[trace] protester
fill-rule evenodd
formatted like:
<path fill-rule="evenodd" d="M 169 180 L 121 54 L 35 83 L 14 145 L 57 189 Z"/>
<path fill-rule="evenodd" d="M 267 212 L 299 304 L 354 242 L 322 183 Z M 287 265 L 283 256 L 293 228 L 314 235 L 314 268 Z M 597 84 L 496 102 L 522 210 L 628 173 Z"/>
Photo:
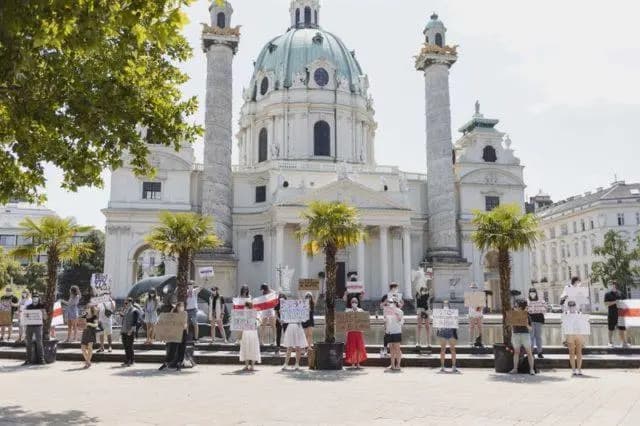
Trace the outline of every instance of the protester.
<path fill-rule="evenodd" d="M 279 356 L 282 338 L 283 331 L 285 334 L 289 324 L 281 322 L 280 315 L 280 309 L 281 307 L 280 302 L 287 299 L 286 295 L 282 294 L 279 294 L 278 299 L 278 303 L 274 309 L 275 315 L 276 340 L 276 356 Z"/>
<path fill-rule="evenodd" d="M 254 371 L 254 363 L 261 363 L 260 343 L 257 331 L 257 327 L 260 321 L 257 321 L 256 328 L 255 330 L 245 330 L 243 331 L 240 345 L 239 360 L 245 363 L 244 371 Z M 246 301 L 244 306 L 245 310 L 253 310 L 253 303 L 250 301 Z"/>
<path fill-rule="evenodd" d="M 38 364 L 45 364 L 42 339 L 43 325 L 27 325 L 26 328 L 25 340 L 26 348 L 26 360 L 23 365 Z M 38 293 L 34 290 L 32 297 L 32 303 L 26 307 L 26 310 L 41 310 L 43 323 L 47 320 L 47 315 L 44 303 L 42 302 Z M 34 359 L 33 349 L 34 343 L 36 351 Z"/>
<path fill-rule="evenodd" d="M 208 315 L 211 327 L 211 337 L 212 341 L 216 341 L 216 328 L 217 328 L 225 344 L 228 343 L 227 337 L 225 331 L 223 322 L 225 302 L 223 296 L 219 294 L 219 287 L 214 287 L 211 291 L 211 296 L 209 300 L 209 311 Z"/>
<path fill-rule="evenodd" d="M 392 281 L 389 285 L 389 292 L 382 296 L 379 307 L 383 310 L 386 305 L 390 302 L 396 300 L 399 306 L 401 309 L 404 303 L 398 291 L 399 287 L 398 283 Z M 381 349 L 380 356 L 384 357 L 388 356 L 388 338 L 386 334 L 383 341 L 383 348 Z"/>
<path fill-rule="evenodd" d="M 22 319 L 21 315 L 32 302 L 31 294 L 29 290 L 25 289 L 22 293 L 22 296 L 19 302 L 18 311 L 18 325 L 19 323 L 18 331 L 19 335 L 18 336 L 17 343 L 22 343 L 24 339 L 25 329 L 26 328 L 22 323 Z M 50 335 L 54 338 L 55 333 Z"/>
<path fill-rule="evenodd" d="M 70 295 L 68 300 L 63 304 L 66 304 L 65 311 L 65 316 L 67 323 L 67 338 L 64 343 L 72 342 L 77 340 L 79 313 L 79 307 L 81 296 L 79 287 L 74 285 L 70 289 Z"/>
<path fill-rule="evenodd" d="M 81 339 L 81 350 L 85 363 L 85 369 L 91 368 L 91 361 L 93 353 L 93 346 L 96 342 L 96 332 L 98 328 L 98 310 L 96 306 L 90 305 L 82 317 L 86 320 L 86 326 L 83 331 Z"/>
<path fill-rule="evenodd" d="M 129 297 L 124 301 L 124 310 L 121 314 L 122 318 L 121 333 L 121 337 L 125 353 L 125 361 L 121 366 L 128 367 L 134 364 L 134 332 L 135 326 L 139 321 L 142 313 L 134 303 L 133 298 Z"/>
<path fill-rule="evenodd" d="M 380 357 L 382 358 L 387 357 L 389 352 L 388 349 L 389 344 L 388 340 L 388 336 L 386 332 L 385 333 L 383 337 L 383 345 L 380 351 Z M 379 306 L 380 308 L 384 313 L 384 308 L 387 304 L 388 297 L 388 293 L 382 296 Z"/>
<path fill-rule="evenodd" d="M 385 309 L 385 332 L 389 348 L 391 361 L 389 369 L 397 371 L 401 370 L 401 362 L 402 354 L 401 350 L 402 334 L 402 326 L 404 323 L 404 316 L 402 311 L 400 308 L 400 303 L 399 299 L 391 297 L 387 301 Z"/>
<path fill-rule="evenodd" d="M 428 310 L 429 312 L 429 303 L 430 295 L 426 287 L 421 287 L 415 297 L 416 301 L 416 346 L 420 347 L 422 342 L 422 336 L 421 331 L 424 327 L 426 337 L 427 347 L 430 347 L 430 327 Z"/>
<path fill-rule="evenodd" d="M 514 374 L 518 372 L 519 359 L 521 347 L 523 347 L 527 353 L 530 373 L 530 375 L 535 375 L 534 364 L 534 360 L 531 347 L 531 340 L 530 336 L 531 324 L 531 318 L 528 314 L 528 326 L 512 326 L 512 344 L 514 352 L 513 361 L 514 366 L 510 373 Z M 527 311 L 527 301 L 522 299 L 516 301 L 515 311 Z"/>
<path fill-rule="evenodd" d="M 276 323 L 275 310 L 267 310 L 259 312 L 260 316 L 261 315 L 260 336 L 261 341 L 263 344 L 274 345 L 274 340 L 272 340 L 275 333 L 274 332 L 276 328 Z M 263 296 L 273 293 L 273 291 L 266 282 L 260 285 L 260 290 Z M 277 339 L 278 346 L 276 348 L 276 355 L 280 354 L 279 353 L 279 339 Z"/>
<path fill-rule="evenodd" d="M 349 364 L 357 369 L 361 368 L 360 364 L 367 360 L 366 348 L 364 342 L 363 333 L 360 331 L 350 330 L 352 331 L 347 330 L 346 333 L 345 356 L 345 363 Z M 359 305 L 359 298 L 353 297 L 350 302 L 350 307 L 346 309 L 346 312 L 364 312 Z"/>
<path fill-rule="evenodd" d="M 543 353 L 542 334 L 542 329 L 545 322 L 545 317 L 544 313 L 531 313 L 529 314 L 532 324 L 530 336 L 532 350 L 535 345 L 535 351 L 539 359 L 543 359 L 544 357 Z M 529 302 L 538 302 L 539 300 L 537 291 L 534 287 L 529 290 Z"/>
<path fill-rule="evenodd" d="M 308 347 L 308 343 L 300 323 L 282 323 L 282 329 L 284 329 L 284 334 L 283 343 L 286 348 L 285 360 L 282 369 L 287 370 L 292 351 L 295 351 L 295 369 L 298 370 L 299 368 L 302 351 Z M 278 323 L 281 323 L 280 318 L 280 305 L 278 305 L 277 311 L 277 315 L 276 315 Z M 283 294 L 282 296 L 279 301 L 286 300 Z M 279 332 L 278 334 L 278 341 L 279 339 Z M 279 340 L 277 344 L 279 347 Z"/>
<path fill-rule="evenodd" d="M 5 289 L 5 294 L 0 299 L 0 310 L 10 313 L 10 324 L 6 326 L 0 326 L 0 341 L 4 341 L 5 329 L 7 333 L 7 340 L 11 340 L 12 329 L 12 325 L 13 317 L 19 306 L 18 298 L 14 296 L 11 287 L 7 286 Z"/>
<path fill-rule="evenodd" d="M 145 344 L 150 344 L 155 340 L 154 328 L 158 321 L 158 310 L 160 306 L 160 303 L 154 288 L 148 292 L 148 296 L 143 306 L 144 321 L 146 329 L 146 339 Z"/>
<path fill-rule="evenodd" d="M 249 286 L 245 284 L 241 286 L 240 291 L 239 297 L 245 299 L 251 299 L 249 287 Z"/>
<path fill-rule="evenodd" d="M 579 277 L 575 276 L 571 278 L 571 283 L 564 288 L 562 293 L 560 297 L 560 304 L 564 307 L 563 311 L 567 313 L 567 301 L 575 301 L 578 307 L 579 311 L 581 307 L 577 304 L 580 302 L 576 300 L 570 295 L 569 289 L 579 287 L 581 286 L 581 281 Z"/>
<path fill-rule="evenodd" d="M 613 338 L 617 328 L 622 347 L 626 348 L 630 347 L 626 338 L 626 326 L 618 326 L 619 313 L 617 303 L 618 300 L 624 300 L 624 297 L 618 289 L 616 281 L 612 281 L 609 287 L 611 289 L 605 294 L 604 299 L 605 304 L 608 308 L 608 312 L 607 316 L 608 322 L 608 345 L 611 349 L 614 345 Z"/>
<path fill-rule="evenodd" d="M 113 318 L 113 313 L 115 312 L 116 304 L 110 296 L 110 301 L 99 305 L 99 312 L 98 316 L 99 320 L 99 329 L 100 347 L 97 352 L 100 353 L 104 352 L 105 348 L 105 336 L 108 344 L 108 352 L 111 353 L 112 351 Z"/>
<path fill-rule="evenodd" d="M 569 359 L 573 377 L 574 376 L 582 376 L 582 351 L 585 341 L 584 335 L 568 334 L 566 336 L 569 353 Z M 569 301 L 567 304 L 569 314 L 577 314 L 578 310 L 575 301 Z"/>
<path fill-rule="evenodd" d="M 389 285 L 389 290 L 388 297 L 391 299 L 390 302 L 395 301 L 399 308 L 403 308 L 404 302 L 400 293 L 399 292 L 399 284 L 396 282 L 391 282 Z"/>
<path fill-rule="evenodd" d="M 193 330 L 193 339 L 198 342 L 199 336 L 199 330 L 197 317 L 198 309 L 198 295 L 201 290 L 201 288 L 195 285 L 194 281 L 189 281 L 187 290 L 186 309 L 188 316 L 188 320 Z"/>
<path fill-rule="evenodd" d="M 307 292 L 305 295 L 305 299 L 309 305 L 309 319 L 301 324 L 304 330 L 306 339 L 310 348 L 313 344 L 313 330 L 315 325 L 314 316 L 315 302 L 313 296 L 311 292 Z"/>
<path fill-rule="evenodd" d="M 166 350 L 165 361 L 159 369 L 161 371 L 167 368 L 167 367 L 176 369 L 176 371 L 180 371 L 183 367 L 186 350 L 186 345 L 188 334 L 188 322 L 189 324 L 188 317 L 184 324 L 182 338 L 181 342 L 166 342 Z M 171 311 L 173 313 L 183 313 L 185 310 L 185 306 L 183 302 L 174 303 L 175 303 Z"/>
<path fill-rule="evenodd" d="M 440 356 L 441 372 L 446 372 L 445 364 L 446 354 L 446 349 L 448 344 L 451 353 L 452 367 L 452 372 L 457 374 L 458 370 L 456 364 L 456 346 L 458 338 L 457 329 L 451 328 L 441 328 L 437 330 L 436 334 L 439 339 L 440 347 Z M 446 299 L 443 303 L 443 309 L 449 309 L 449 303 Z"/>

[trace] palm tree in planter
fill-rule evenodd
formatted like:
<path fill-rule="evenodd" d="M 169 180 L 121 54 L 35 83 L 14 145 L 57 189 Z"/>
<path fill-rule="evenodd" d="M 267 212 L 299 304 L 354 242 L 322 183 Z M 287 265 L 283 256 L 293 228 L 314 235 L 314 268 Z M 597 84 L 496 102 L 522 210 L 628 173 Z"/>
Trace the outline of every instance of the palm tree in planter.
<path fill-rule="evenodd" d="M 500 282 L 500 298 L 502 314 L 503 334 L 503 346 L 496 345 L 494 350 L 496 358 L 496 371 L 509 371 L 513 366 L 503 365 L 499 368 L 498 364 L 502 364 L 502 354 L 508 357 L 504 361 L 508 363 L 513 357 L 505 352 L 511 341 L 511 329 L 506 323 L 506 314 L 511 308 L 511 252 L 527 249 L 532 249 L 539 236 L 537 218 L 532 214 L 523 214 L 520 207 L 516 204 L 504 204 L 488 212 L 474 210 L 472 223 L 476 228 L 472 235 L 472 240 L 480 250 L 497 250 Z"/>
<path fill-rule="evenodd" d="M 194 213 L 178 213 L 164 212 L 160 214 L 160 225 L 154 228 L 146 238 L 146 242 L 154 249 L 177 259 L 178 267 L 176 279 L 177 289 L 177 298 L 181 303 L 186 301 L 190 267 L 196 253 L 203 250 L 214 249 L 220 245 L 220 241 L 213 231 L 213 222 L 211 218 Z"/>
<path fill-rule="evenodd" d="M 335 345 L 335 310 L 336 288 L 336 255 L 338 251 L 357 244 L 365 238 L 364 228 L 359 222 L 357 209 L 340 202 L 332 202 L 316 201 L 311 203 L 302 216 L 307 224 L 297 233 L 300 239 L 307 238 L 307 242 L 303 248 L 306 253 L 312 256 L 322 252 L 325 257 L 326 289 L 325 338 L 324 344 L 318 344 L 318 369 L 334 369 L 341 368 L 342 362 L 342 345 Z"/>
<path fill-rule="evenodd" d="M 93 250 L 91 243 L 78 241 L 78 237 L 92 230 L 92 226 L 82 226 L 75 224 L 73 218 L 62 218 L 55 216 L 48 216 L 36 221 L 29 218 L 24 219 L 20 224 L 22 231 L 21 236 L 29 242 L 12 250 L 12 255 L 18 258 L 33 258 L 40 254 L 46 254 L 47 260 L 46 288 L 43 301 L 47 315 L 43 325 L 43 340 L 45 344 L 45 354 L 50 353 L 54 357 L 47 360 L 53 362 L 54 358 L 55 342 L 51 345 L 45 343 L 50 340 L 50 331 L 57 286 L 57 276 L 59 267 L 65 262 L 74 263 L 78 261 L 80 257 L 92 254 Z"/>

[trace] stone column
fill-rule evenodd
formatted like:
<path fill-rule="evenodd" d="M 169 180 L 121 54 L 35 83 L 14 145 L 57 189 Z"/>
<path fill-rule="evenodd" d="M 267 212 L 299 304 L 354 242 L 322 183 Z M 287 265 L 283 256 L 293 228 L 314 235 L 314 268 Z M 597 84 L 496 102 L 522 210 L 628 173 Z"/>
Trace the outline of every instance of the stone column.
<path fill-rule="evenodd" d="M 275 268 L 282 267 L 284 266 L 283 262 L 284 252 L 284 224 L 276 224 L 275 260 Z M 280 273 L 276 272 L 276 279 L 279 279 L 279 274 Z M 276 282 L 276 285 L 279 285 L 279 282 Z"/>
<path fill-rule="evenodd" d="M 360 281 L 365 281 L 365 242 L 361 240 L 358 244 L 357 255 L 357 267 L 358 277 Z"/>
<path fill-rule="evenodd" d="M 309 278 L 309 257 L 304 249 L 305 246 L 308 242 L 308 237 L 304 236 L 301 241 L 300 254 L 300 278 Z"/>
<path fill-rule="evenodd" d="M 389 262 L 388 249 L 388 226 L 379 226 L 380 236 L 380 284 L 381 294 L 385 294 L 388 288 L 389 282 L 388 266 Z"/>
<path fill-rule="evenodd" d="M 403 281 L 404 279 L 403 287 L 404 299 L 413 299 L 411 277 L 411 235 L 410 230 L 407 226 L 403 230 L 402 239 L 403 237 Z"/>

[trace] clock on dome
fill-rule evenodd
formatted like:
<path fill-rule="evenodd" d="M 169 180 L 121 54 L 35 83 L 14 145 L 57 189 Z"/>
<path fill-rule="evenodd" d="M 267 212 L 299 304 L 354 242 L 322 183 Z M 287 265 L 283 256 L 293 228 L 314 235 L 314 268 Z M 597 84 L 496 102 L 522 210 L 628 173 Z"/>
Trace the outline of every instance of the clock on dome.
<path fill-rule="evenodd" d="M 325 68 L 317 68 L 314 74 L 314 79 L 317 85 L 321 87 L 323 87 L 327 85 L 329 81 L 329 75 Z"/>

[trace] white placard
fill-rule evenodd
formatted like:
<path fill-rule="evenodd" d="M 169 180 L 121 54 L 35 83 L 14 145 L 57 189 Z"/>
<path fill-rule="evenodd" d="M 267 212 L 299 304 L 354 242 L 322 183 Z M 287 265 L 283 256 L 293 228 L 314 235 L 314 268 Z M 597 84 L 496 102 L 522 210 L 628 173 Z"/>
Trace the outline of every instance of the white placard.
<path fill-rule="evenodd" d="M 112 278 L 109 274 L 99 273 L 92 274 L 90 283 L 93 290 L 94 296 L 100 296 L 111 293 L 112 282 Z"/>
<path fill-rule="evenodd" d="M 210 278 L 214 277 L 214 270 L 213 266 L 205 266 L 207 267 L 202 267 L 198 268 L 198 271 L 200 278 Z"/>
<path fill-rule="evenodd" d="M 347 293 L 352 294 L 364 293 L 365 285 L 364 287 L 364 282 L 360 281 L 350 281 L 346 283 L 346 291 Z"/>
<path fill-rule="evenodd" d="M 233 331 L 240 331 L 257 330 L 257 311 L 250 309 L 244 309 L 242 310 L 233 310 L 231 314 L 231 320 L 230 329 Z"/>
<path fill-rule="evenodd" d="M 588 297 L 589 295 L 587 287 L 571 286 L 565 287 L 564 293 L 567 297 L 565 303 L 565 307 L 569 301 L 575 301 L 576 305 L 579 307 L 588 303 Z"/>
<path fill-rule="evenodd" d="M 483 307 L 485 304 L 485 300 L 486 296 L 484 292 L 478 291 L 473 291 L 469 292 L 464 292 L 464 306 L 473 309 L 479 307 Z"/>
<path fill-rule="evenodd" d="M 432 315 L 433 321 L 433 327 L 439 329 L 447 328 L 452 329 L 457 329 L 459 322 L 458 309 L 446 309 L 433 309 Z"/>
<path fill-rule="evenodd" d="M 589 316 L 587 315 L 576 313 L 567 313 L 562 315 L 562 331 L 563 335 L 590 335 L 590 331 Z"/>
<path fill-rule="evenodd" d="M 547 312 L 546 302 L 538 300 L 539 301 L 528 301 L 527 311 L 531 314 L 543 314 Z"/>
<path fill-rule="evenodd" d="M 97 305 L 105 303 L 109 303 L 111 302 L 111 298 L 110 294 L 104 294 L 104 295 L 93 297 L 89 300 L 92 305 Z"/>
<path fill-rule="evenodd" d="M 27 310 L 22 311 L 21 316 L 21 324 L 26 326 L 31 325 L 39 326 L 37 325 L 43 325 L 43 320 L 42 311 L 39 309 L 33 309 Z"/>
<path fill-rule="evenodd" d="M 395 292 L 391 293 L 391 292 L 387 294 L 387 302 L 396 301 L 400 303 L 404 302 L 403 301 L 402 297 L 402 293 Z"/>
<path fill-rule="evenodd" d="M 307 300 L 284 300 L 284 299 L 280 301 L 280 320 L 284 323 L 300 323 L 309 320 L 309 305 Z"/>

